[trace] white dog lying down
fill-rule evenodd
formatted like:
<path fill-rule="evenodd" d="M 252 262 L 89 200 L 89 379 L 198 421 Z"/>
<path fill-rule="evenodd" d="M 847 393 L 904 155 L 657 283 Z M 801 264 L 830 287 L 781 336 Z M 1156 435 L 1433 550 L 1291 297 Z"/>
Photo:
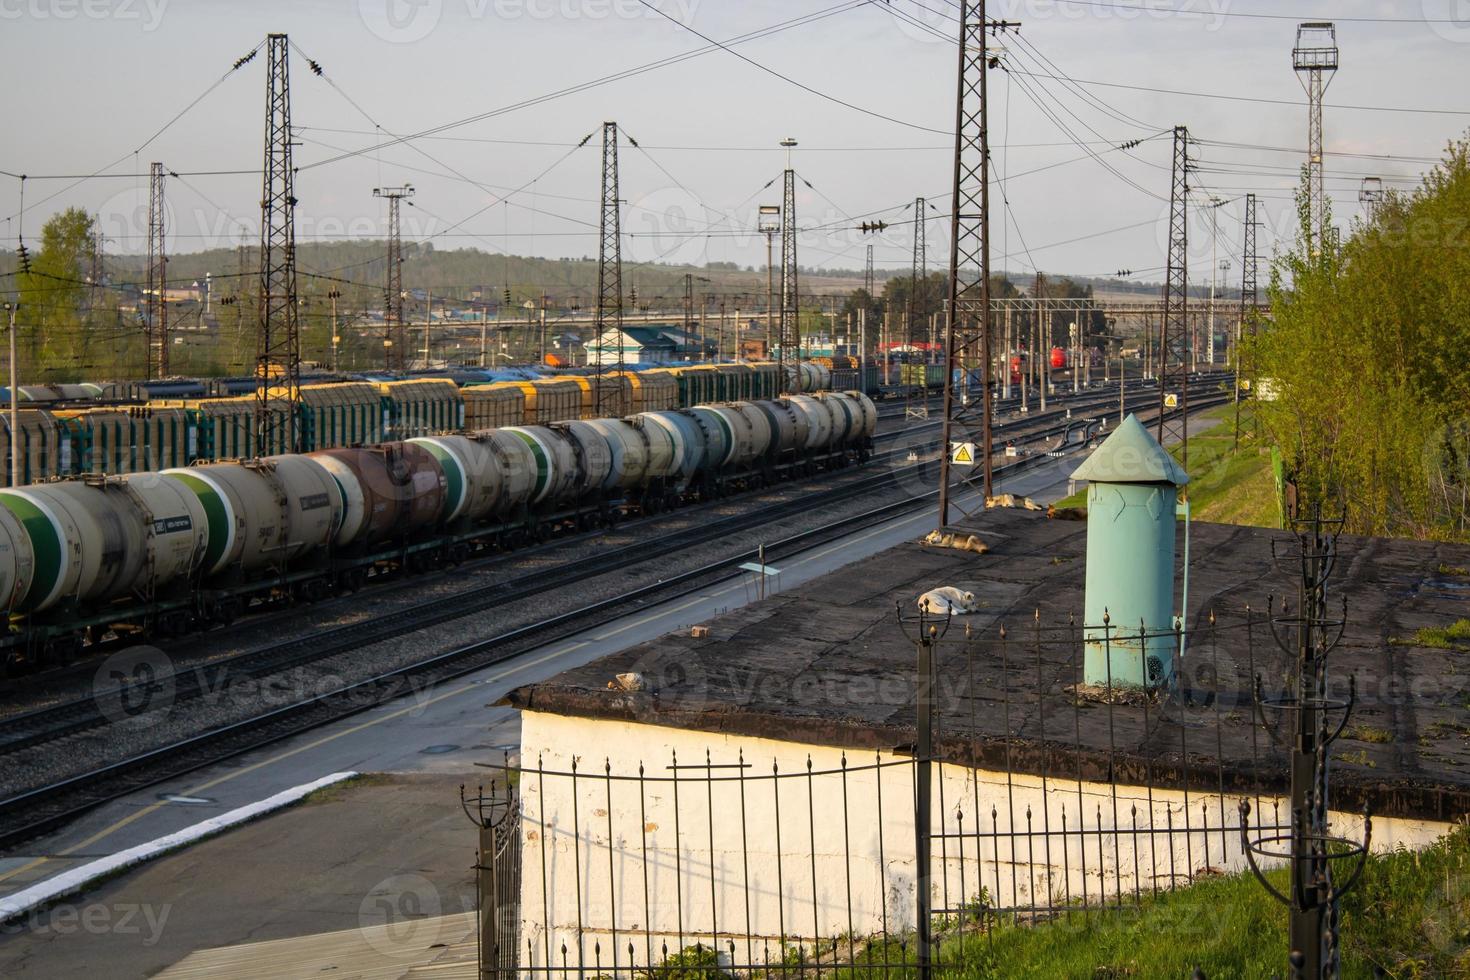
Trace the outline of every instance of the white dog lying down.
<path fill-rule="evenodd" d="M 962 615 L 976 611 L 978 606 L 975 594 L 952 586 L 944 586 L 929 591 L 918 597 L 916 604 L 920 610 L 933 615 Z"/>

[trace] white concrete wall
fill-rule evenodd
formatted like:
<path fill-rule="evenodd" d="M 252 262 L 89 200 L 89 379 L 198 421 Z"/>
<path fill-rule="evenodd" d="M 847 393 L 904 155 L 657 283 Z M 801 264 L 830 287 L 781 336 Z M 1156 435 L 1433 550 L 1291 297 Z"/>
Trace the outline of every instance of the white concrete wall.
<path fill-rule="evenodd" d="M 522 718 L 522 959 L 529 939 L 536 966 L 601 962 L 604 969 L 628 967 L 628 942 L 639 965 L 663 960 L 662 947 L 736 940 L 736 960 L 779 958 L 781 938 L 864 934 L 909 932 L 915 921 L 913 766 L 901 758 L 848 754 L 845 780 L 840 749 L 524 711 Z M 1238 871 L 1246 867 L 1239 843 L 1237 797 L 1190 793 L 1187 799 L 1177 790 L 1116 787 L 1054 776 L 1051 780 L 946 765 L 937 768 L 932 800 L 935 826 L 966 837 L 933 841 L 935 909 L 973 902 L 984 887 L 993 906 L 1115 901 L 1118 893 L 1181 884 L 1203 870 Z M 1450 830 L 1449 824 L 1375 817 L 1373 849 L 1424 846 Z M 1359 815 L 1334 813 L 1333 830 L 1355 840 L 1363 833 Z M 1262 797 L 1251 820 L 1272 819 L 1276 800 Z M 575 792 L 570 778 L 535 773 L 570 770 L 575 758 L 578 770 Z M 674 752 L 680 767 L 678 786 L 671 781 Z M 793 777 L 771 780 L 773 764 Z M 704 780 L 707 751 L 715 782 Z"/>

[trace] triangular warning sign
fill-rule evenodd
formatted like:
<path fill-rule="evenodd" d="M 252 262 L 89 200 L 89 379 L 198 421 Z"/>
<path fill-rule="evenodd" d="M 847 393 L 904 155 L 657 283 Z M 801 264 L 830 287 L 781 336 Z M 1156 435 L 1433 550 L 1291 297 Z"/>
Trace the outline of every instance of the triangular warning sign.
<path fill-rule="evenodd" d="M 969 464 L 974 462 L 973 455 L 973 449 L 970 443 L 959 443 L 954 445 L 952 456 L 952 461 L 956 463 L 962 463 Z"/>

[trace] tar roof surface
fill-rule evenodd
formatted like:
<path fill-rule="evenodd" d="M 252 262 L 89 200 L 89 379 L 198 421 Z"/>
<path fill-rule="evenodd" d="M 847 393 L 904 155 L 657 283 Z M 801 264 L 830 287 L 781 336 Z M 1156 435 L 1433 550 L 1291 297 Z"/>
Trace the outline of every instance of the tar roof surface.
<path fill-rule="evenodd" d="M 980 514 L 965 525 L 992 549 L 985 555 L 908 543 L 709 622 L 709 636 L 670 635 L 511 692 L 507 703 L 530 710 L 869 750 L 901 751 L 914 741 L 915 650 L 896 617 L 896 604 L 911 616 L 917 595 L 942 584 L 974 591 L 983 609 L 954 623 L 939 649 L 939 754 L 990 768 L 1106 779 L 1110 771 L 1126 782 L 1233 789 L 1281 787 L 1285 763 L 1254 715 L 1251 677 L 1260 674 L 1268 694 L 1281 689 L 1287 664 L 1262 621 L 1269 593 L 1296 598 L 1295 576 L 1271 552 L 1286 554 L 1295 539 L 1276 530 L 1195 523 L 1189 609 L 1196 630 L 1178 690 L 1160 702 L 1106 703 L 1074 694 L 1082 657 L 1067 617 L 1082 610 L 1087 524 L 1008 509 Z M 1434 649 L 1414 642 L 1420 627 L 1448 625 L 1470 611 L 1470 547 L 1344 535 L 1331 601 L 1348 598 L 1346 635 L 1331 659 L 1335 693 L 1346 694 L 1349 674 L 1357 675 L 1358 703 L 1347 731 L 1334 747 L 1333 806 L 1352 809 L 1368 801 L 1376 813 L 1443 819 L 1470 811 L 1470 649 Z M 608 682 L 626 670 L 643 673 L 653 691 L 630 693 L 608 689 Z M 1248 603 L 1257 625 L 1246 629 Z"/>

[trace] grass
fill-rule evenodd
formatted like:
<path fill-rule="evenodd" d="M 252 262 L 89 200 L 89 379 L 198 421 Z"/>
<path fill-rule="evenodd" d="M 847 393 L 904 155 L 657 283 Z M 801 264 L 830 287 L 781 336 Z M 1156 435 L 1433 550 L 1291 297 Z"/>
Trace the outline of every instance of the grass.
<path fill-rule="evenodd" d="M 1470 619 L 1462 618 L 1447 626 L 1439 627 L 1424 627 L 1414 632 L 1406 645 L 1410 645 L 1440 649 L 1470 649 Z"/>
<path fill-rule="evenodd" d="M 936 921 L 940 967 L 936 975 L 947 980 L 1106 978 L 1189 978 L 1197 968 L 1210 978 L 1261 978 L 1287 975 L 1287 913 L 1249 873 L 1209 878 L 1172 892 L 1165 890 L 1136 900 L 1125 895 L 1119 909 L 1028 924 L 992 921 L 988 930 Z M 1470 827 L 1462 826 L 1419 853 L 1403 850 L 1371 857 L 1360 881 L 1342 900 L 1343 978 L 1409 980 L 1470 977 Z M 852 961 L 787 955 L 752 974 L 759 979 L 818 977 L 824 973 L 846 980 L 914 980 L 915 940 L 910 936 L 860 944 Z M 710 948 L 698 946 L 670 956 L 647 980 L 733 980 Z M 1284 870 L 1269 874 L 1278 891 L 1287 888 Z M 972 914 L 983 915 L 984 896 Z"/>
<path fill-rule="evenodd" d="M 1470 570 L 1463 566 L 1453 566 L 1446 563 L 1441 563 L 1438 567 L 1438 572 L 1442 575 L 1453 576 L 1470 577 Z"/>
<path fill-rule="evenodd" d="M 1188 493 L 1193 519 L 1210 522 L 1269 527 L 1279 527 L 1279 515 L 1269 447 L 1254 436 L 1253 407 L 1248 401 L 1241 405 L 1241 435 L 1238 449 L 1234 439 L 1234 404 L 1228 404 L 1203 413 L 1202 417 L 1218 420 L 1212 428 L 1190 435 L 1188 471 L 1191 477 Z M 1086 506 L 1086 493 L 1085 489 L 1057 503 L 1057 508 Z M 1170 451 L 1178 459 L 1177 447 Z"/>
<path fill-rule="evenodd" d="M 1392 741 L 1392 734 L 1387 729 L 1364 725 L 1351 725 L 1345 729 L 1344 734 L 1345 738 L 1376 744 L 1386 744 Z"/>
<path fill-rule="evenodd" d="M 966 978 L 1188 978 L 1197 967 L 1209 978 L 1271 977 L 1286 973 L 1286 910 L 1270 898 L 1251 874 L 1210 878 L 1172 893 L 1164 892 L 1133 905 L 1125 898 L 1123 911 L 1035 925 L 998 925 L 986 936 L 971 933 L 941 949 L 943 957 L 963 969 L 955 971 Z M 1461 827 L 1423 852 L 1400 851 L 1371 858 L 1360 882 L 1343 900 L 1344 978 L 1470 978 L 1470 829 Z M 1270 875 L 1279 890 L 1285 887 L 1284 871 Z"/>

